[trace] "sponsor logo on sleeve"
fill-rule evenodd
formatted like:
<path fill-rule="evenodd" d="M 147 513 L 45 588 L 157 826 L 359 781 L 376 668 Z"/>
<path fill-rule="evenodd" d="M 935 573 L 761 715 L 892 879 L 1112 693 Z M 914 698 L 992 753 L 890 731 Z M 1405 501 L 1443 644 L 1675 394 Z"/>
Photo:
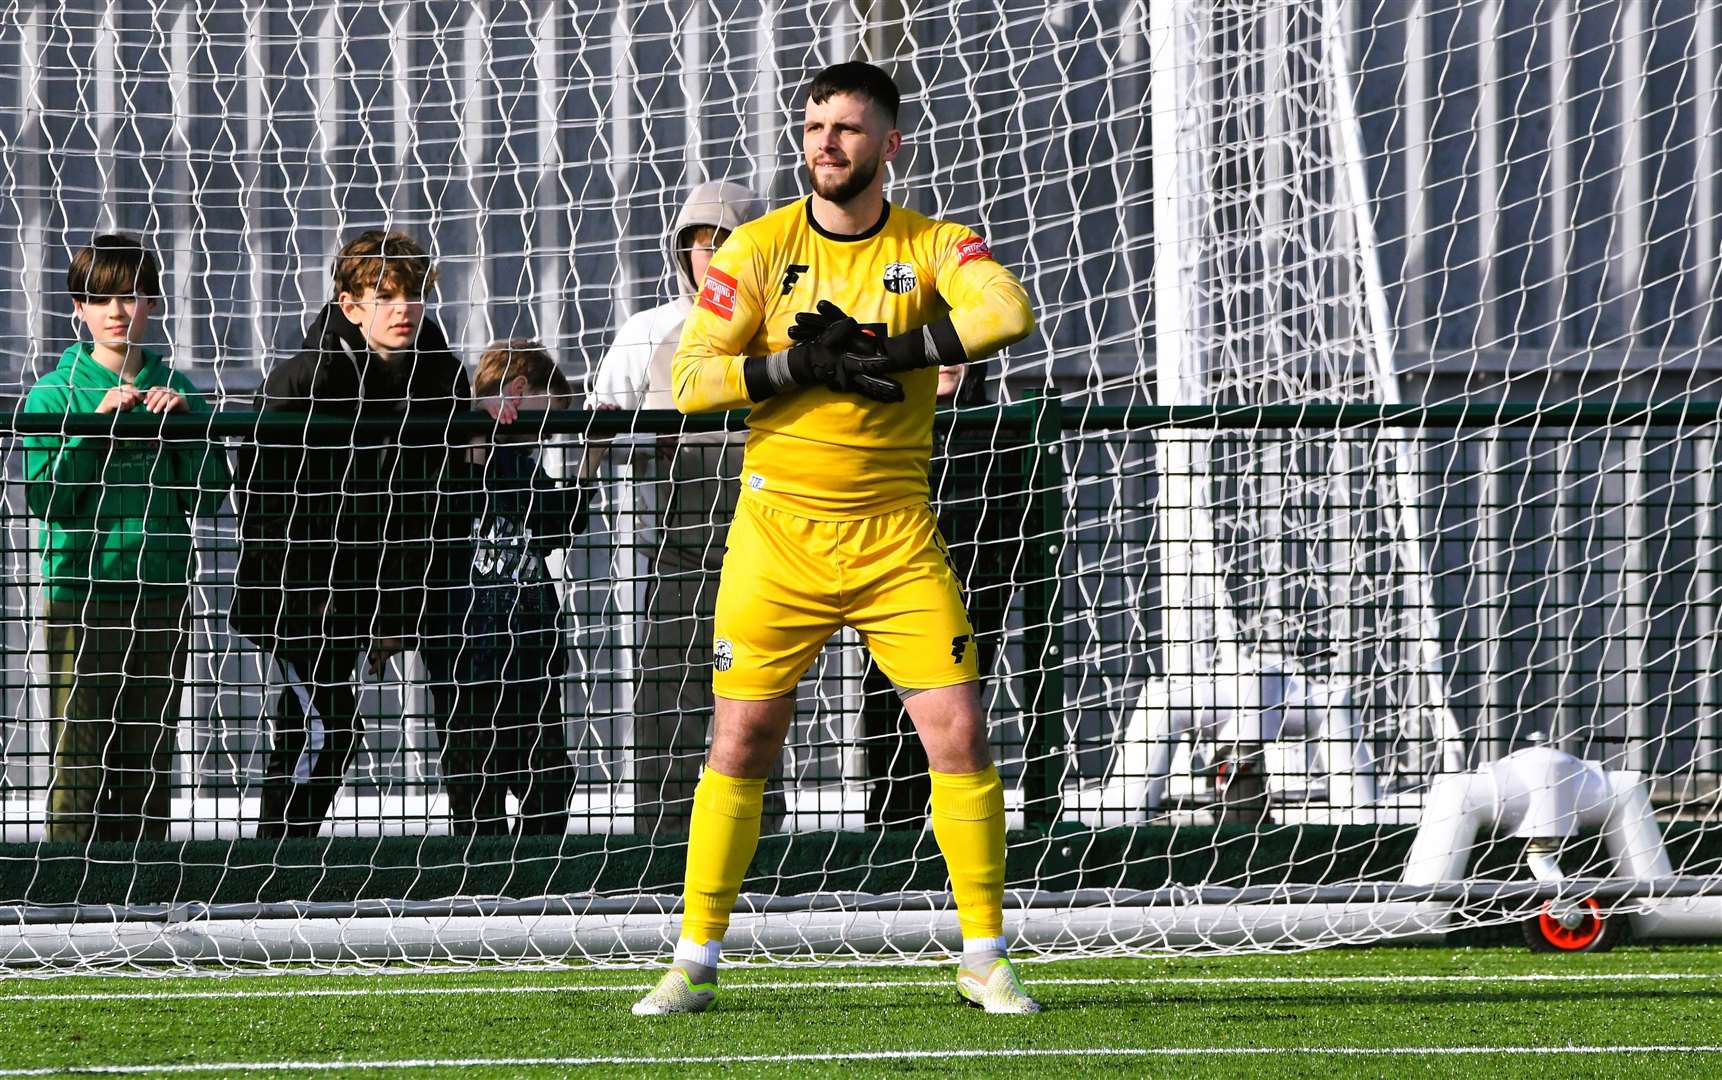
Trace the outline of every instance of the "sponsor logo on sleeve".
<path fill-rule="evenodd" d="M 993 257 L 990 249 L 984 240 L 977 236 L 971 236 L 957 245 L 957 251 L 959 258 L 959 266 L 965 265 L 970 262 L 980 259 Z"/>
<path fill-rule="evenodd" d="M 718 672 L 727 672 L 733 665 L 733 644 L 726 638 L 717 638 L 714 643 L 713 653 L 714 657 L 714 666 Z"/>
<path fill-rule="evenodd" d="M 885 267 L 883 274 L 883 286 L 889 292 L 895 294 L 905 294 L 914 291 L 917 285 L 917 278 L 913 265 L 902 262 L 893 262 Z"/>
<path fill-rule="evenodd" d="M 727 321 L 732 319 L 735 312 L 738 283 L 735 278 L 714 267 L 708 270 L 698 301 L 698 306 L 705 308 Z"/>

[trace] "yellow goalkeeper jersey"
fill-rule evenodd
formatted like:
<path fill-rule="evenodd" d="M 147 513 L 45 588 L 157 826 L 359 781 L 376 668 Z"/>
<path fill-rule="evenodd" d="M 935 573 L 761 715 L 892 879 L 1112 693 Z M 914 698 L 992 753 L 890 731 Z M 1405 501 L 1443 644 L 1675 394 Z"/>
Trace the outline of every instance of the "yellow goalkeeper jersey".
<path fill-rule="evenodd" d="M 750 401 L 742 374 L 744 359 L 784 350 L 793 344 L 787 332 L 798 313 L 813 311 L 820 300 L 831 300 L 873 332 L 892 337 L 948 316 L 969 362 L 980 361 L 1031 332 L 1034 322 L 1026 292 L 1015 276 L 994 260 L 984 240 L 969 228 L 889 204 L 876 226 L 854 237 L 828 233 L 814 221 L 809 197 L 740 226 L 716 253 L 673 360 L 672 385 L 676 408 L 685 413 L 751 407 L 742 480 L 745 495 L 792 514 L 819 520 L 849 520 L 877 515 L 927 499 L 937 367 L 898 374 L 907 396 L 902 403 L 880 403 L 818 386 L 784 392 L 757 403 Z"/>

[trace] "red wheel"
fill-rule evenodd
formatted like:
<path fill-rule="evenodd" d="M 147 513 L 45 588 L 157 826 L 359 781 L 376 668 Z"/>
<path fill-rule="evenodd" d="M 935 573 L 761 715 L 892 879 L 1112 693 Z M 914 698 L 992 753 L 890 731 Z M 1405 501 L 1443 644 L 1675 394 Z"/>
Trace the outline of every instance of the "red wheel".
<path fill-rule="evenodd" d="M 1601 913 L 1600 904 L 1594 899 L 1588 899 L 1578 904 L 1577 921 L 1570 926 L 1554 916 L 1546 903 L 1541 913 L 1521 924 L 1525 940 L 1533 952 L 1567 953 L 1609 951 L 1623 938 L 1628 922 L 1621 916 L 1605 918 Z"/>

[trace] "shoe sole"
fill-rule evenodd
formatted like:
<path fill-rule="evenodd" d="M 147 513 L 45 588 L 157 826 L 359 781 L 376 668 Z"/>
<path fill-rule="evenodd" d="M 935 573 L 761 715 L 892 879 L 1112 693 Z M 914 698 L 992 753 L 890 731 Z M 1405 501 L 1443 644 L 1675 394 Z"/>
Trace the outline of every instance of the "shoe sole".
<path fill-rule="evenodd" d="M 970 999 L 959 993 L 958 998 L 959 1003 L 970 1008 L 985 1010 L 984 1004 Z M 993 1015 L 1036 1015 L 1045 1011 L 1044 1006 L 1032 1012 L 1016 1013 L 999 1013 Z"/>

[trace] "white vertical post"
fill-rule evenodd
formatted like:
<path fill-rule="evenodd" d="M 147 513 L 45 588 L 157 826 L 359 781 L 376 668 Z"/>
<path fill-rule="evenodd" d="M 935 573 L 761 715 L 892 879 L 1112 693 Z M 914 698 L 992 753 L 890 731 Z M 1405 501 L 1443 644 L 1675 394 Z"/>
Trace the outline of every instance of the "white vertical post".
<path fill-rule="evenodd" d="M 1499 38 L 1502 28 L 1502 0 L 1483 0 L 1478 12 L 1478 121 L 1475 133 L 1478 168 L 1477 183 L 1478 208 L 1476 226 L 1480 294 L 1478 320 L 1473 345 L 1484 347 L 1500 346 L 1497 312 L 1500 285 L 1496 268 L 1499 246 L 1501 184 L 1501 144 L 1502 140 Z"/>
<path fill-rule="evenodd" d="M 1428 37 L 1424 0 L 1409 0 L 1405 10 L 1406 54 L 1403 85 L 1404 149 L 1403 158 L 1405 233 L 1401 309 L 1409 346 L 1420 350 L 1428 346 L 1424 295 L 1428 228 L 1427 183 L 1428 141 L 1431 129 Z"/>
<path fill-rule="evenodd" d="M 248 3 L 244 62 L 245 70 L 244 119 L 246 159 L 241 171 L 244 222 L 242 242 L 246 255 L 246 272 L 250 295 L 249 318 L 252 353 L 249 359 L 261 376 L 273 334 L 267 306 L 272 284 L 268 212 L 262 187 L 263 177 L 261 160 L 271 109 L 265 86 L 269 77 L 267 20 L 270 8 L 264 3 Z"/>
<path fill-rule="evenodd" d="M 42 130 L 44 84 L 42 67 L 41 12 L 33 6 L 22 12 L 18 23 L 17 106 L 18 149 L 15 157 L 20 209 L 21 233 L 17 250 L 21 268 L 20 283 L 24 313 L 20 335 L 29 344 L 24 373 L 31 378 L 41 373 L 44 343 L 48 340 L 46 299 L 48 295 L 44 263 L 45 247 Z"/>
<path fill-rule="evenodd" d="M 610 58 L 611 62 L 608 172 L 612 187 L 617 237 L 626 236 L 630 216 L 629 200 L 633 192 L 636 168 L 634 158 L 638 142 L 636 106 L 634 86 L 635 64 L 630 2 L 617 3 L 610 31 Z M 621 252 L 616 268 L 617 324 L 636 312 L 635 292 L 642 277 L 636 256 L 629 253 L 624 245 L 617 243 Z"/>
<path fill-rule="evenodd" d="M 389 179 L 378 178 L 388 189 L 384 202 L 388 218 L 386 226 L 416 232 L 421 223 L 421 192 L 422 170 L 418 157 L 417 128 L 413 121 L 421 96 L 421 82 L 413 65 L 418 4 L 403 4 L 389 24 L 389 74 L 391 90 L 390 150 L 393 156 L 394 175 Z M 402 739 L 401 756 L 402 780 L 410 785 L 423 785 L 429 773 L 434 703 L 429 690 L 429 674 L 422 654 L 414 653 L 401 657 L 396 667 L 402 680 Z M 427 816 L 430 804 L 428 791 L 421 787 L 427 796 L 425 804 Z"/>
<path fill-rule="evenodd" d="M 101 216 L 95 231 L 112 231 L 123 227 L 119 214 L 118 196 L 119 178 L 114 174 L 117 167 L 115 147 L 118 118 L 118 13 L 115 0 L 110 0 L 103 10 L 95 32 L 94 49 L 94 113 L 95 165 L 100 178 Z"/>
<path fill-rule="evenodd" d="M 344 50 L 345 29 L 341 21 L 341 7 L 332 4 L 318 25 L 315 52 L 314 94 L 319 156 L 323 167 L 323 178 L 329 188 L 324 192 L 325 206 L 320 228 L 323 242 L 312 246 L 312 250 L 330 252 L 336 249 L 334 243 L 347 226 L 343 202 L 336 184 L 345 171 L 337 168 L 342 134 L 343 109 L 341 103 L 343 84 L 336 71 Z M 327 279 L 323 277 L 324 285 L 311 296 L 328 293 Z"/>
<path fill-rule="evenodd" d="M 1192 268 L 1186 264 L 1193 239 L 1185 236 L 1196 213 L 1184 205 L 1186 167 L 1182 150 L 1185 125 L 1197 126 L 1189 120 L 1191 88 L 1199 76 L 1185 43 L 1187 11 L 1173 0 L 1153 0 L 1150 6 L 1151 108 L 1155 227 L 1155 263 L 1157 402 L 1162 405 L 1199 403 L 1202 385 L 1193 370 L 1198 348 L 1192 336 L 1187 280 Z M 1162 548 L 1162 603 L 1166 677 L 1170 680 L 1193 679 L 1199 672 L 1195 653 L 1196 623 L 1192 610 L 1195 543 L 1194 432 L 1169 429 L 1159 434 L 1156 458 L 1160 480 L 1158 523 Z"/>
<path fill-rule="evenodd" d="M 609 119 L 610 141 L 609 172 L 618 238 L 627 236 L 637 175 L 636 151 L 641 138 L 635 88 L 637 60 L 635 53 L 634 2 L 618 2 L 610 31 L 611 82 Z M 607 613 L 640 611 L 637 562 L 641 509 L 632 464 L 621 455 L 612 455 L 615 500 L 611 508 L 617 536 L 610 560 L 610 596 L 604 607 Z M 631 805 L 637 771 L 632 749 L 636 741 L 632 714 L 640 659 L 635 650 L 639 639 L 634 620 L 623 616 L 617 629 L 614 674 L 618 690 L 614 706 L 618 715 L 610 724 L 611 737 L 606 744 L 615 756 L 609 774 L 620 791 L 629 792 Z M 635 313 L 638 284 L 646 278 L 638 254 L 629 253 L 619 240 L 620 256 L 616 270 L 617 323 Z"/>
<path fill-rule="evenodd" d="M 1718 575 L 1718 546 L 1715 524 L 1717 490 L 1716 477 L 1717 438 L 1709 431 L 1692 443 L 1696 569 L 1691 607 L 1694 619 L 1695 646 L 1693 650 L 1696 694 L 1695 715 L 1696 740 L 1692 765 L 1693 780 L 1717 773 L 1718 734 L 1716 681 L 1722 656 L 1718 655 Z"/>
<path fill-rule="evenodd" d="M 1558 355 L 1565 343 L 1564 318 L 1573 299 L 1569 294 L 1568 275 L 1571 259 L 1575 204 L 1573 185 L 1571 56 L 1574 20 L 1571 7 L 1575 0 L 1551 0 L 1549 23 L 1549 42 L 1550 112 L 1548 187 L 1544 195 L 1547 200 L 1550 235 L 1551 278 L 1559 283 L 1554 308 L 1549 314 L 1554 352 Z"/>
<path fill-rule="evenodd" d="M 401 4 L 398 13 L 390 24 L 390 63 L 392 128 L 390 143 L 394 158 L 395 174 L 392 180 L 393 188 L 386 202 L 390 215 L 398 214 L 406 220 L 390 220 L 390 226 L 413 228 L 419 225 L 418 217 L 421 209 L 420 186 L 415 181 L 422 179 L 422 169 L 418 157 L 417 127 L 412 121 L 420 98 L 418 81 L 413 62 L 418 4 Z"/>
<path fill-rule="evenodd" d="M 1579 444 L 1569 436 L 1560 443 L 1554 480 L 1556 501 L 1554 510 L 1555 538 L 1550 542 L 1559 608 L 1557 615 L 1560 643 L 1557 689 L 1558 699 L 1550 720 L 1549 745 L 1575 754 L 1583 751 L 1575 739 L 1582 725 L 1583 712 L 1580 706 L 1580 685 L 1588 676 L 1576 670 L 1576 658 L 1579 647 L 1580 597 L 1577 568 L 1571 565 L 1570 554 L 1579 523 L 1576 489 L 1578 471 L 1574 466 Z"/>
<path fill-rule="evenodd" d="M 1618 118 L 1616 128 L 1621 144 L 1615 208 L 1619 220 L 1614 232 L 1619 246 L 1617 260 L 1610 261 L 1615 268 L 1619 310 L 1628 348 L 1636 346 L 1642 307 L 1641 291 L 1644 281 L 1647 212 L 1645 119 L 1643 98 L 1648 44 L 1643 0 L 1620 0 L 1617 45 L 1620 69 L 1617 97 Z"/>
<path fill-rule="evenodd" d="M 1639 429 L 1624 438 L 1622 450 L 1626 485 L 1624 500 L 1625 532 L 1624 584 L 1625 617 L 1619 630 L 1625 643 L 1628 690 L 1625 715 L 1627 744 L 1623 762 L 1614 767 L 1643 772 L 1649 771 L 1653 763 L 1649 719 L 1650 697 L 1648 667 L 1652 629 L 1650 577 L 1653 570 L 1648 558 L 1648 511 L 1646 507 L 1645 453 L 1648 439 L 1645 429 Z"/>
<path fill-rule="evenodd" d="M 539 338 L 554 351 L 560 347 L 564 326 L 563 293 L 570 246 L 566 238 L 572 233 L 564 228 L 564 217 L 573 211 L 571 200 L 566 198 L 562 180 L 563 158 L 559 135 L 563 97 L 567 91 L 561 64 L 561 14 L 557 7 L 546 4 L 533 26 L 533 56 L 536 85 L 536 137 L 540 160 L 534 194 L 535 222 L 531 231 L 538 249 L 529 277 L 535 289 L 536 322 Z"/>
<path fill-rule="evenodd" d="M 773 197 L 777 173 L 777 159 L 783 148 L 782 135 L 784 123 L 780 101 L 781 76 L 778 61 L 778 44 L 775 27 L 779 14 L 778 0 L 765 0 L 761 7 L 755 31 L 754 55 L 756 66 L 754 74 L 748 144 L 750 148 L 750 187 L 769 204 Z"/>
<path fill-rule="evenodd" d="M 861 22 L 852 0 L 842 0 L 832 6 L 825 39 L 827 63 L 838 63 L 853 59 L 858 48 Z"/>
<path fill-rule="evenodd" d="M 169 301 L 164 322 L 168 330 L 168 356 L 181 368 L 196 353 L 195 326 L 190 309 L 195 264 L 191 224 L 194 197 L 189 154 L 192 143 L 193 85 L 190 12 L 181 8 L 167 33 L 168 92 L 172 129 L 169 145 L 160 149 L 164 190 L 155 193 L 146 215 L 157 228 L 154 247 L 165 259 L 170 272 L 167 284 Z M 217 640 L 223 636 L 208 619 L 193 619 L 192 643 L 184 662 L 189 676 L 183 680 L 178 706 L 182 720 L 176 744 L 186 752 L 173 758 L 174 786 L 188 798 L 195 798 L 201 772 L 206 777 L 210 748 L 221 741 L 213 718 L 218 711 L 223 661 Z M 194 614 L 200 602 L 197 576 L 194 570 L 191 593 Z M 167 229 L 160 228 L 162 216 L 166 217 Z"/>
<path fill-rule="evenodd" d="M 17 141 L 12 174 L 3 180 L 17 198 L 21 227 L 18 239 L 22 317 L 15 325 L 27 348 L 22 369 L 14 374 L 22 382 L 33 381 L 52 360 L 42 354 L 47 337 L 47 291 L 43 255 L 46 244 L 42 168 L 43 71 L 40 10 L 30 3 L 21 10 L 17 25 L 16 118 Z M 24 636 L 28 645 L 26 719 L 46 722 L 51 714 L 50 692 L 46 677 L 46 640 L 42 620 L 28 619 Z M 31 723 L 22 731 L 25 767 L 22 782 L 27 788 L 43 790 L 49 782 L 47 723 Z M 40 610 L 40 562 L 29 552 L 18 585 L 24 593 L 28 611 Z M 27 824 L 6 818 L 7 826 Z"/>
<path fill-rule="evenodd" d="M 1287 202 L 1292 169 L 1290 114 L 1297 106 L 1297 76 L 1290 68 L 1297 61 L 1288 54 L 1288 6 L 1268 5 L 1261 11 L 1262 40 L 1260 67 L 1261 105 L 1240 107 L 1261 114 L 1261 128 L 1245 128 L 1260 143 L 1261 167 L 1250 171 L 1250 200 L 1261 209 L 1260 258 L 1267 295 L 1278 296 L 1285 285 L 1289 248 Z M 1273 362 L 1281 362 L 1277 351 L 1285 347 L 1284 327 L 1275 326 L 1269 348 L 1275 351 Z M 1298 278 L 1310 273 L 1320 275 L 1313 259 L 1304 258 Z M 1306 281 L 1296 281 L 1294 288 L 1308 288 Z"/>
<path fill-rule="evenodd" d="M 1481 485 L 1485 509 L 1477 515 L 1480 571 L 1476 575 L 1483 587 L 1482 611 L 1487 612 L 1482 677 L 1482 704 L 1485 716 L 1482 728 L 1489 742 L 1483 760 L 1497 760 L 1513 750 L 1507 719 L 1512 712 L 1512 691 L 1504 644 L 1511 603 L 1510 560 L 1514 551 L 1509 534 L 1512 519 L 1506 508 L 1510 495 L 1505 473 L 1501 428 L 1494 428 L 1483 445 Z"/>
<path fill-rule="evenodd" d="M 191 151 L 194 144 L 194 58 L 192 50 L 192 11 L 183 7 L 174 19 L 169 40 L 169 87 L 173 132 L 170 175 L 171 196 L 167 210 L 171 239 L 171 260 L 173 299 L 171 310 L 173 348 L 179 353 L 194 351 L 197 346 L 196 321 L 192 311 L 192 282 L 197 270 L 197 248 L 201 238 L 193 208 L 197 193 L 191 163 Z M 216 367 L 216 379 L 221 380 L 221 368 Z"/>
<path fill-rule="evenodd" d="M 688 188 L 709 178 L 704 121 L 707 108 L 708 80 L 705 68 L 708 60 L 710 28 L 706 24 L 705 5 L 689 5 L 683 14 L 676 40 L 680 63 L 678 78 L 682 99 L 682 117 L 684 132 L 683 182 Z M 676 203 L 671 198 L 666 205 L 667 210 Z"/>
<path fill-rule="evenodd" d="M 487 193 L 482 176 L 490 161 L 487 146 L 487 93 L 491 85 L 486 75 L 488 29 L 484 6 L 473 4 L 463 28 L 461 47 L 461 100 L 458 107 L 463 174 L 473 210 L 472 241 L 464 307 L 463 342 L 469 354 L 481 349 L 492 336 L 491 291 L 487 238 Z"/>

